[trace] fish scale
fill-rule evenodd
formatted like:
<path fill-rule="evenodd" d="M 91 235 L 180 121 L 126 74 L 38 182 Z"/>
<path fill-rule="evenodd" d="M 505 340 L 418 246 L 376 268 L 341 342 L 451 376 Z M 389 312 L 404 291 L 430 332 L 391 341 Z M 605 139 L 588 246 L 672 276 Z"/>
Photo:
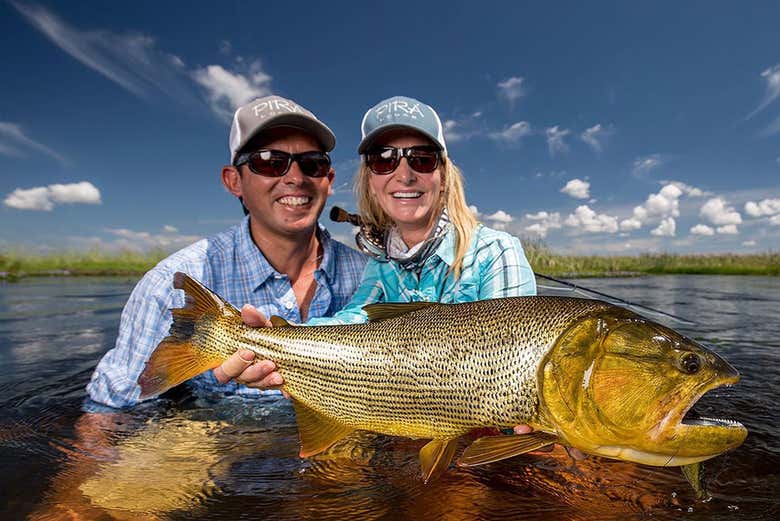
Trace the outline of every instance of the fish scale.
<path fill-rule="evenodd" d="M 242 348 L 252 350 L 259 358 L 274 360 L 283 376 L 287 392 L 314 410 L 352 427 L 390 434 L 427 438 L 450 438 L 480 426 L 510 426 L 527 421 L 536 415 L 538 400 L 535 378 L 538 363 L 560 334 L 574 321 L 610 305 L 597 301 L 573 298 L 517 297 L 451 305 L 433 305 L 399 316 L 358 325 L 309 327 L 301 326 L 254 329 L 236 325 L 235 318 L 212 329 L 236 332 L 233 336 L 221 334 L 210 340 L 227 352 Z"/>

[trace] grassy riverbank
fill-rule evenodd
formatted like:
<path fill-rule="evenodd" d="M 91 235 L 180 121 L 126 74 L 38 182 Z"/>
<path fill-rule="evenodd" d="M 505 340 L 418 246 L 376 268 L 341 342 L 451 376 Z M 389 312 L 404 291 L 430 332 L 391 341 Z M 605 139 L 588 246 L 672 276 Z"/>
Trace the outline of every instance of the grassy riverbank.
<path fill-rule="evenodd" d="M 537 272 L 555 276 L 610 276 L 656 274 L 707 274 L 730 275 L 759 275 L 780 276 L 780 253 L 774 252 L 747 255 L 729 254 L 697 255 L 667 254 L 644 254 L 636 256 L 576 256 L 555 254 L 541 242 L 528 242 L 523 244 L 530 263 Z M 143 254 L 131 252 L 110 253 L 94 252 L 41 255 L 6 253 L 0 253 L 0 277 L 10 279 L 29 276 L 80 275 L 123 275 L 140 276 L 167 255 L 162 250 Z"/>

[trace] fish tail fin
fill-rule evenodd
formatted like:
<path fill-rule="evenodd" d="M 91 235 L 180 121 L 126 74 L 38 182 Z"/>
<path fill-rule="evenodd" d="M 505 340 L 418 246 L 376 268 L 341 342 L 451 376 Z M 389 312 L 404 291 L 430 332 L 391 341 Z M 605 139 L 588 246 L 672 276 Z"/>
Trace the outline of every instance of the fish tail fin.
<path fill-rule="evenodd" d="M 160 342 L 146 363 L 145 368 L 137 380 L 142 392 L 139 398 L 143 399 L 160 394 L 173 387 L 221 364 L 226 357 L 212 349 L 207 349 L 199 343 L 203 329 L 209 328 L 214 319 L 224 316 L 236 316 L 240 322 L 240 312 L 213 292 L 194 279 L 178 271 L 174 276 L 174 287 L 186 291 L 186 307 L 172 309 L 173 322 L 170 328 L 170 334 Z"/>

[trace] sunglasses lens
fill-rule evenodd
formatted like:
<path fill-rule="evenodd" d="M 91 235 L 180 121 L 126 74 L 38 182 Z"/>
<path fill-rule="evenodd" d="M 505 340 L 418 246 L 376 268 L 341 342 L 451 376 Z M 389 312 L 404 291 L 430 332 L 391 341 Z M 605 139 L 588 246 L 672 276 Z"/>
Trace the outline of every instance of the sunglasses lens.
<path fill-rule="evenodd" d="M 270 177 L 278 177 L 283 176 L 286 172 L 290 163 L 290 157 L 285 154 L 270 150 L 261 150 L 251 155 L 249 159 L 249 166 L 252 171 L 260 175 Z"/>
<path fill-rule="evenodd" d="M 366 153 L 366 165 L 376 174 L 383 175 L 391 173 L 397 168 L 399 162 L 398 150 L 393 148 L 386 148 L 372 152 Z"/>
<path fill-rule="evenodd" d="M 298 156 L 297 162 L 303 174 L 310 177 L 323 177 L 327 175 L 330 170 L 331 164 L 329 157 L 325 153 L 319 152 L 312 152 L 310 153 L 305 153 Z"/>
<path fill-rule="evenodd" d="M 411 168 L 416 171 L 422 173 L 430 173 L 434 171 L 438 164 L 438 152 L 434 151 L 414 149 L 407 155 L 407 160 Z"/>

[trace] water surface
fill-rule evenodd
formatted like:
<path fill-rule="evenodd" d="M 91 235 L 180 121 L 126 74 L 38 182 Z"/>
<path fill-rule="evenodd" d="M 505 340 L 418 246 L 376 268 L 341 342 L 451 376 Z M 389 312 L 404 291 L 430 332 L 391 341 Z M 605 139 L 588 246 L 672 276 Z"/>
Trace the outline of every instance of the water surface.
<path fill-rule="evenodd" d="M 214 401 L 181 394 L 114 414 L 82 415 L 83 390 L 97 361 L 114 342 L 121 309 L 136 280 L 121 278 L 47 278 L 0 284 L 0 490 L 3 519 L 108 519 L 373 519 L 646 519 L 776 519 L 780 513 L 777 397 L 780 378 L 780 277 L 659 276 L 637 278 L 582 280 L 578 283 L 698 321 L 692 326 L 653 317 L 719 352 L 739 370 L 743 378 L 737 387 L 710 392 L 694 408 L 703 416 L 726 417 L 741 421 L 751 431 L 745 444 L 734 452 L 705 463 L 712 500 L 699 502 L 677 469 L 656 468 L 593 457 L 574 463 L 561 448 L 473 469 L 452 469 L 441 479 L 425 486 L 418 480 L 418 451 L 423 441 L 364 434 L 345 441 L 326 455 L 305 461 L 297 458 L 297 433 L 291 404 L 281 398 L 247 402 L 232 396 Z"/>

